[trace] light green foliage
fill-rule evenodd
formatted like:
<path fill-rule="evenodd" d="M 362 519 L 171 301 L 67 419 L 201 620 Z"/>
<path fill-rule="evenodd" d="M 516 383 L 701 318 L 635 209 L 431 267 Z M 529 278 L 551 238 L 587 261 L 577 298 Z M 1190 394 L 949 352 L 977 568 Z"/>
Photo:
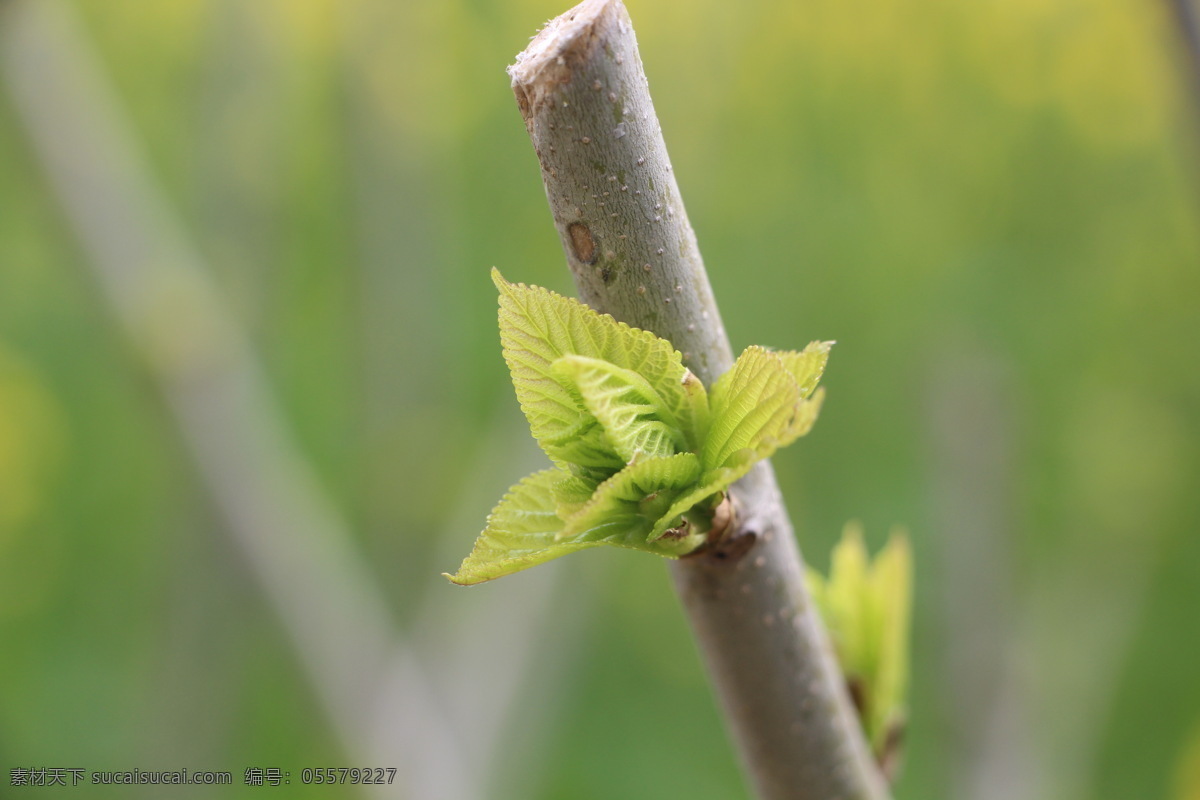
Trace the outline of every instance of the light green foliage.
<path fill-rule="evenodd" d="M 737 471 L 739 477 L 756 461 L 769 457 L 776 450 L 811 430 L 824 395 L 814 391 L 832 342 L 812 344 L 801 353 L 789 352 L 777 353 L 755 346 L 748 348 L 729 371 L 717 381 L 713 389 L 711 404 L 714 422 L 704 444 L 703 462 L 707 470 L 725 468 Z"/>
<path fill-rule="evenodd" d="M 568 355 L 559 359 L 552 365 L 555 371 L 569 380 L 582 398 L 585 408 L 597 421 L 618 455 L 628 463 L 638 452 L 653 456 L 666 456 L 686 446 L 678 423 L 652 386 L 638 373 L 599 359 Z"/>
<path fill-rule="evenodd" d="M 668 543 L 656 546 L 646 543 L 647 537 L 678 496 L 692 485 L 700 474 L 698 459 L 692 453 L 682 453 L 671 456 L 637 460 L 597 486 L 589 500 L 577 511 L 568 518 L 559 538 L 573 540 L 578 537 L 599 539 L 640 549 L 660 551 L 665 555 L 676 555 L 694 548 L 700 541 L 690 539 L 685 546 L 675 547 Z"/>
<path fill-rule="evenodd" d="M 584 547 L 607 543 L 676 558 L 703 545 L 715 506 L 726 489 L 756 463 L 810 430 L 816 418 L 823 394 L 816 390 L 832 342 L 815 342 L 801 352 L 772 352 L 760 347 L 748 348 L 729 372 L 717 381 L 710 396 L 670 343 L 646 331 L 635 329 L 543 288 L 509 283 L 492 271 L 500 296 L 499 321 L 503 350 L 519 400 L 534 436 L 556 466 L 533 475 L 514 487 L 490 515 L 487 526 L 452 581 L 469 585 L 509 574 Z"/>
<path fill-rule="evenodd" d="M 859 524 L 851 523 L 844 528 L 842 539 L 833 551 L 830 576 L 826 579 L 810 567 L 806 572 L 807 585 L 831 634 L 840 665 L 853 694 L 865 730 L 877 754 L 882 758 L 888 755 L 889 739 L 899 733 L 904 723 L 909 661 L 908 646 L 912 596 L 912 573 L 911 554 L 907 538 L 903 533 L 893 533 L 873 562 L 869 559 Z"/>
<path fill-rule="evenodd" d="M 801 396 L 807 399 L 812 396 L 823 373 L 827 363 L 830 350 L 835 342 L 829 341 L 817 341 L 811 343 L 802 351 L 783 352 L 778 354 L 784 365 L 793 376 L 800 387 Z"/>
<path fill-rule="evenodd" d="M 671 556 L 685 552 L 698 544 L 694 537 L 658 545 L 644 542 L 656 519 L 644 513 L 645 498 L 658 490 L 670 496 L 673 487 L 691 481 L 698 470 L 694 455 L 683 454 L 671 457 L 641 461 L 619 472 L 596 488 L 588 501 L 567 515 L 559 515 L 559 485 L 572 477 L 557 467 L 531 474 L 510 490 L 489 516 L 486 529 L 477 539 L 473 549 L 452 581 L 465 585 L 475 584 L 515 572 L 574 551 L 603 544 L 634 548 Z"/>
<path fill-rule="evenodd" d="M 453 580 L 463 584 L 475 583 L 534 565 L 587 545 L 560 542 L 556 539 L 565 524 L 556 511 L 555 484 L 562 476 L 558 469 L 548 469 L 530 475 L 510 490 L 490 514 L 484 533 L 479 536 L 471 553 Z"/>
<path fill-rule="evenodd" d="M 565 362 L 558 370 L 554 362 L 565 356 L 584 356 L 637 374 L 657 393 L 659 402 L 675 416 L 690 419 L 694 400 L 682 385 L 687 372 L 680 355 L 667 341 L 598 314 L 577 301 L 565 298 L 543 288 L 508 283 L 494 269 L 492 275 L 500 294 L 499 320 L 503 352 L 521 405 L 536 440 L 555 462 L 605 469 L 621 467 L 625 462 L 615 451 L 603 428 L 586 406 Z"/>

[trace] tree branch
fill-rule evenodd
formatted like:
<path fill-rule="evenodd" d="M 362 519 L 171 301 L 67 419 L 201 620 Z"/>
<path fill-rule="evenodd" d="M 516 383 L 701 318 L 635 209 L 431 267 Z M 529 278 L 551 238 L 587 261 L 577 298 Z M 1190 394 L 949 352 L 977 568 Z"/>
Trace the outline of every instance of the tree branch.
<path fill-rule="evenodd" d="M 649 93 L 630 18 L 620 0 L 587 0 L 548 24 L 510 68 L 516 98 L 538 157 L 552 214 L 582 299 L 594 308 L 674 342 L 692 371 L 708 384 L 732 366 L 732 354 L 670 164 Z M 887 790 L 870 755 L 817 612 L 804 589 L 802 562 L 770 465 L 762 463 L 733 489 L 738 524 L 722 542 L 671 564 L 672 576 L 724 711 L 732 737 L 759 796 L 768 800 L 885 799 Z"/>

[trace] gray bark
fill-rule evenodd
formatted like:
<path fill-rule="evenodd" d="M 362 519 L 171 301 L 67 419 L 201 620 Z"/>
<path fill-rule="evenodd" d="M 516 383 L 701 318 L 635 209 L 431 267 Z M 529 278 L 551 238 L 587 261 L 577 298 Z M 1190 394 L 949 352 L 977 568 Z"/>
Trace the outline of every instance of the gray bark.
<path fill-rule="evenodd" d="M 651 100 L 630 19 L 620 0 L 587 0 L 548 24 L 510 68 L 516 97 L 538 157 L 551 211 L 582 300 L 594 308 L 674 342 L 692 371 L 708 384 L 731 367 L 733 357 L 672 169 Z M 800 553 L 770 465 L 763 462 L 732 490 L 737 522 L 722 540 L 671 564 L 671 573 L 726 718 L 729 731 L 759 797 L 774 800 L 886 799 L 886 786 L 870 755 L 821 622 L 805 591 Z"/>

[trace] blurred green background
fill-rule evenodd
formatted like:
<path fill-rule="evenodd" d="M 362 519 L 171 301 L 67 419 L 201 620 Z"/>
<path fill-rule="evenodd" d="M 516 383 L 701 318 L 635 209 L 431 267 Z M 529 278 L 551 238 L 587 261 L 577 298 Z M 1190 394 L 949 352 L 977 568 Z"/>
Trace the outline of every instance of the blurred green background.
<path fill-rule="evenodd" d="M 8 0 L 0 5 L 0 774 L 0 797 L 37 792 L 9 786 L 12 767 L 231 770 L 233 788 L 79 787 L 70 797 L 361 797 L 359 789 L 298 786 L 303 767 L 397 766 L 397 785 L 372 795 L 422 798 L 734 798 L 747 796 L 663 565 L 641 554 L 593 551 L 477 590 L 454 589 L 437 575 L 457 566 L 502 490 L 539 465 L 500 357 L 489 271 L 572 292 L 532 152 L 503 71 L 541 22 L 566 8 L 549 0 L 172 0 Z M 805 555 L 821 569 L 845 520 L 861 519 L 874 548 L 896 522 L 910 529 L 918 563 L 911 718 L 901 800 L 1200 798 L 1200 212 L 1195 114 L 1166 6 L 1149 0 L 692 0 L 686 4 L 628 0 L 669 150 L 735 348 L 836 339 L 821 423 L 775 461 Z M 246 767 L 289 770 L 288 789 L 243 787 Z"/>

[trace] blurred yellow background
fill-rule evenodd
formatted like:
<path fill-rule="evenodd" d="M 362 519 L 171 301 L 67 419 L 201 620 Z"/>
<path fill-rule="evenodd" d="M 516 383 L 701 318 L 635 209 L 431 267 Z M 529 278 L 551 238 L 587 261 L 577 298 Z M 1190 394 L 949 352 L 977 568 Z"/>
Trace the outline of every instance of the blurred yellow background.
<path fill-rule="evenodd" d="M 504 489 L 540 464 L 500 358 L 490 266 L 512 279 L 572 291 L 531 150 L 503 70 L 542 22 L 566 9 L 548 0 L 173 0 L 9 0 L 0 3 L 0 768 L 0 796 L 24 797 L 11 768 L 230 770 L 233 787 L 78 787 L 70 796 L 520 798 L 734 798 L 747 796 L 662 564 L 638 553 L 593 551 L 472 591 L 444 583 Z M 894 522 L 911 530 L 917 573 L 910 728 L 899 800 L 1197 798 L 1200 713 L 1200 219 L 1197 118 L 1166 4 L 1145 0 L 692 0 L 686 4 L 628 0 L 667 144 L 735 348 L 836 339 L 820 424 L 775 461 L 806 556 L 821 569 L 845 520 L 860 518 L 874 549 Z M 392 788 L 301 786 L 304 767 L 397 767 Z M 289 789 L 243 786 L 247 767 L 289 771 Z"/>

